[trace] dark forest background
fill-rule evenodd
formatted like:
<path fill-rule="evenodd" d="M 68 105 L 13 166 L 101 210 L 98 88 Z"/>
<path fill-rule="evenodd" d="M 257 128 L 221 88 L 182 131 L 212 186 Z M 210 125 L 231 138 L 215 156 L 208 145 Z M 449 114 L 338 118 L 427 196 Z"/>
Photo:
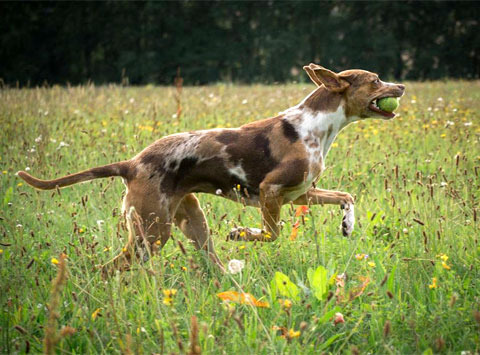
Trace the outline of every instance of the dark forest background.
<path fill-rule="evenodd" d="M 0 78 L 8 84 L 39 85 L 43 83 L 78 84 L 91 80 L 96 83 L 119 82 L 128 80 L 130 84 L 171 84 L 179 67 L 186 84 L 202 84 L 220 81 L 249 82 L 278 82 L 298 80 L 301 67 L 310 62 L 316 62 L 334 70 L 361 68 L 376 71 L 386 78 L 422 80 L 444 78 L 480 78 L 480 5 L 475 2 L 406 1 L 402 2 L 342 2 L 338 1 L 318 2 L 294 2 L 276 1 L 254 2 L 189 1 L 167 2 L 109 2 L 16 2 L 0 3 Z"/>

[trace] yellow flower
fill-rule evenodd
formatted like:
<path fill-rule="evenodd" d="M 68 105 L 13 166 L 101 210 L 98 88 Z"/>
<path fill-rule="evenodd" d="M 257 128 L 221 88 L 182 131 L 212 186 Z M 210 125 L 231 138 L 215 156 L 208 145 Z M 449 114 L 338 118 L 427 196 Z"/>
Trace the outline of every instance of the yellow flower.
<path fill-rule="evenodd" d="M 112 248 L 110 247 L 105 247 L 103 251 L 105 252 L 110 250 Z"/>
<path fill-rule="evenodd" d="M 60 264 L 59 263 L 58 259 L 54 258 L 51 259 L 52 264 L 56 265 Z"/>
<path fill-rule="evenodd" d="M 279 302 L 282 306 L 285 309 L 289 309 L 291 308 L 293 303 L 292 302 L 292 301 L 288 299 L 282 300 L 284 299 L 280 299 Z"/>
<path fill-rule="evenodd" d="M 355 257 L 357 260 L 363 260 L 365 258 L 365 254 L 361 253 L 363 254 L 356 254 Z"/>
<path fill-rule="evenodd" d="M 123 247 L 125 248 L 122 248 L 122 252 L 125 253 L 127 252 L 127 248 Z"/>
<path fill-rule="evenodd" d="M 3 249 L 0 249 L 0 254 L 4 253 L 3 252 Z"/>
<path fill-rule="evenodd" d="M 449 270 L 451 269 L 451 267 L 447 265 L 445 261 L 441 261 L 443 262 L 441 264 L 444 269 Z"/>
<path fill-rule="evenodd" d="M 165 297 L 172 297 L 176 295 L 177 291 L 176 289 L 167 289 L 163 290 L 163 293 Z"/>
<path fill-rule="evenodd" d="M 239 192 L 241 188 L 241 185 L 239 184 L 237 184 L 236 187 Z"/>
<path fill-rule="evenodd" d="M 24 183 L 20 182 L 17 184 L 17 187 L 21 187 L 23 184 Z"/>
<path fill-rule="evenodd" d="M 173 305 L 173 297 L 176 295 L 177 291 L 176 289 L 166 289 L 162 291 L 164 295 L 163 304 L 169 306 Z"/>
<path fill-rule="evenodd" d="M 240 245 L 238 249 L 240 250 L 245 249 L 245 245 L 241 245 L 241 247 Z"/>
<path fill-rule="evenodd" d="M 187 267 L 183 266 L 182 265 L 182 269 L 183 271 L 187 271 L 188 270 Z"/>
<path fill-rule="evenodd" d="M 445 138 L 446 136 L 446 134 L 444 133 L 440 135 L 441 138 Z"/>
<path fill-rule="evenodd" d="M 94 320 L 98 317 L 97 316 L 101 315 L 100 313 L 102 310 L 102 308 L 98 308 L 92 313 L 91 317 L 93 321 Z"/>
<path fill-rule="evenodd" d="M 4 174 L 7 174 L 7 171 L 5 170 L 1 172 Z"/>
<path fill-rule="evenodd" d="M 79 228 L 78 232 L 80 233 L 84 233 L 85 230 L 83 228 Z"/>
<path fill-rule="evenodd" d="M 437 257 L 438 257 L 444 262 L 446 262 L 447 261 L 449 257 L 445 254 L 442 253 L 442 254 L 437 255 Z"/>
<path fill-rule="evenodd" d="M 300 336 L 301 332 L 299 331 L 294 331 L 294 329 L 289 329 L 287 336 L 287 338 L 291 338 L 289 339 L 295 338 Z"/>
<path fill-rule="evenodd" d="M 168 306 L 172 306 L 173 304 L 173 298 L 169 297 L 165 297 L 163 301 L 163 304 Z"/>
<path fill-rule="evenodd" d="M 428 285 L 430 289 L 438 288 L 437 287 L 437 278 L 433 277 L 435 278 L 432 278 L 432 284 Z"/>
<path fill-rule="evenodd" d="M 161 241 L 159 240 L 158 240 L 154 243 L 157 245 L 161 245 Z"/>
<path fill-rule="evenodd" d="M 373 262 L 368 262 L 368 264 L 370 267 L 374 267 L 377 265 Z"/>

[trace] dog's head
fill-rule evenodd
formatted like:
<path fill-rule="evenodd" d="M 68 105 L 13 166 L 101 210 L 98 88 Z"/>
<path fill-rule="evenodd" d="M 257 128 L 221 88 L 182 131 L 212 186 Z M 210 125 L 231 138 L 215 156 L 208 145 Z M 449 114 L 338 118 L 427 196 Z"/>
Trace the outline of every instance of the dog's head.
<path fill-rule="evenodd" d="M 377 100 L 386 97 L 400 97 L 404 94 L 405 86 L 401 84 L 390 83 L 381 81 L 377 74 L 363 70 L 348 70 L 336 73 L 313 63 L 303 68 L 311 79 L 317 86 L 324 86 L 328 91 L 342 95 L 345 103 L 345 112 L 347 117 L 351 117 L 366 118 L 370 117 L 375 118 L 391 119 L 396 115 L 392 112 L 387 112 L 380 109 L 377 105 Z"/>

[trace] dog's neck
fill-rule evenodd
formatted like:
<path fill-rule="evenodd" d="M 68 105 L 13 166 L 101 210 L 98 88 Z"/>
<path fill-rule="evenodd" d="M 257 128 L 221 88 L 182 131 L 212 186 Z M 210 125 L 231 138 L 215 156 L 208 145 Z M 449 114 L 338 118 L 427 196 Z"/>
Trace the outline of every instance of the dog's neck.
<path fill-rule="evenodd" d="M 346 126 L 355 120 L 354 118 L 347 118 L 345 111 L 345 101 L 342 95 L 328 91 L 325 87 L 321 86 L 314 91 L 296 106 L 290 108 L 283 112 L 283 118 L 291 123 L 295 128 L 308 151 L 325 158 L 330 148 L 338 133 Z"/>

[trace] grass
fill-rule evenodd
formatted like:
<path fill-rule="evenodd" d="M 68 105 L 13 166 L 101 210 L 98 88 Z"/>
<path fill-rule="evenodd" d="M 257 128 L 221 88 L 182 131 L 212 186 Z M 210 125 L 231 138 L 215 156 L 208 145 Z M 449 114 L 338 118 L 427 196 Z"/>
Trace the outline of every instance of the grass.
<path fill-rule="evenodd" d="M 119 254 L 127 234 L 119 211 L 124 188 L 120 179 L 98 180 L 51 192 L 35 191 L 14 175 L 17 170 L 29 169 L 36 176 L 49 178 L 129 158 L 159 137 L 181 131 L 219 127 L 234 127 L 250 121 L 271 116 L 301 100 L 314 87 L 303 85 L 237 87 L 222 85 L 184 89 L 182 95 L 182 116 L 178 120 L 174 88 L 144 87 L 59 87 L 0 91 L 1 142 L 0 147 L 0 279 L 0 353 L 42 351 L 46 332 L 59 353 L 132 352 L 137 353 L 263 353 L 416 353 L 480 351 L 479 219 L 480 215 L 480 82 L 409 83 L 399 111 L 401 116 L 392 121 L 368 120 L 347 127 L 334 142 L 318 187 L 347 191 L 356 197 L 356 229 L 350 239 L 340 236 L 341 210 L 335 206 L 315 206 L 301 218 L 287 205 L 282 210 L 282 237 L 274 243 L 260 244 L 224 241 L 233 225 L 260 227 L 259 211 L 214 196 L 200 195 L 221 260 L 246 260 L 242 274 L 220 275 L 176 228 L 173 232 L 173 240 L 147 264 L 136 264 L 133 270 L 103 280 L 97 267 Z M 322 265 L 328 276 L 345 273 L 347 279 L 338 279 L 319 299 L 303 290 L 312 287 L 307 272 Z M 269 302 L 271 308 L 255 308 L 248 304 L 222 303 L 216 293 L 239 290 L 237 285 L 260 300 Z M 278 271 L 288 276 L 293 284 L 300 284 L 298 299 L 277 289 L 272 281 Z M 67 279 L 51 286 L 63 264 L 62 253 L 66 254 Z M 57 303 L 57 320 L 49 318 L 48 304 Z M 297 219 L 301 222 L 296 240 L 288 238 Z M 345 323 L 333 324 L 336 312 L 342 313 Z M 188 251 L 185 256 L 178 246 L 180 240 Z M 293 303 L 290 308 L 278 301 L 287 299 Z M 170 289 L 178 290 L 175 295 L 164 295 Z"/>

